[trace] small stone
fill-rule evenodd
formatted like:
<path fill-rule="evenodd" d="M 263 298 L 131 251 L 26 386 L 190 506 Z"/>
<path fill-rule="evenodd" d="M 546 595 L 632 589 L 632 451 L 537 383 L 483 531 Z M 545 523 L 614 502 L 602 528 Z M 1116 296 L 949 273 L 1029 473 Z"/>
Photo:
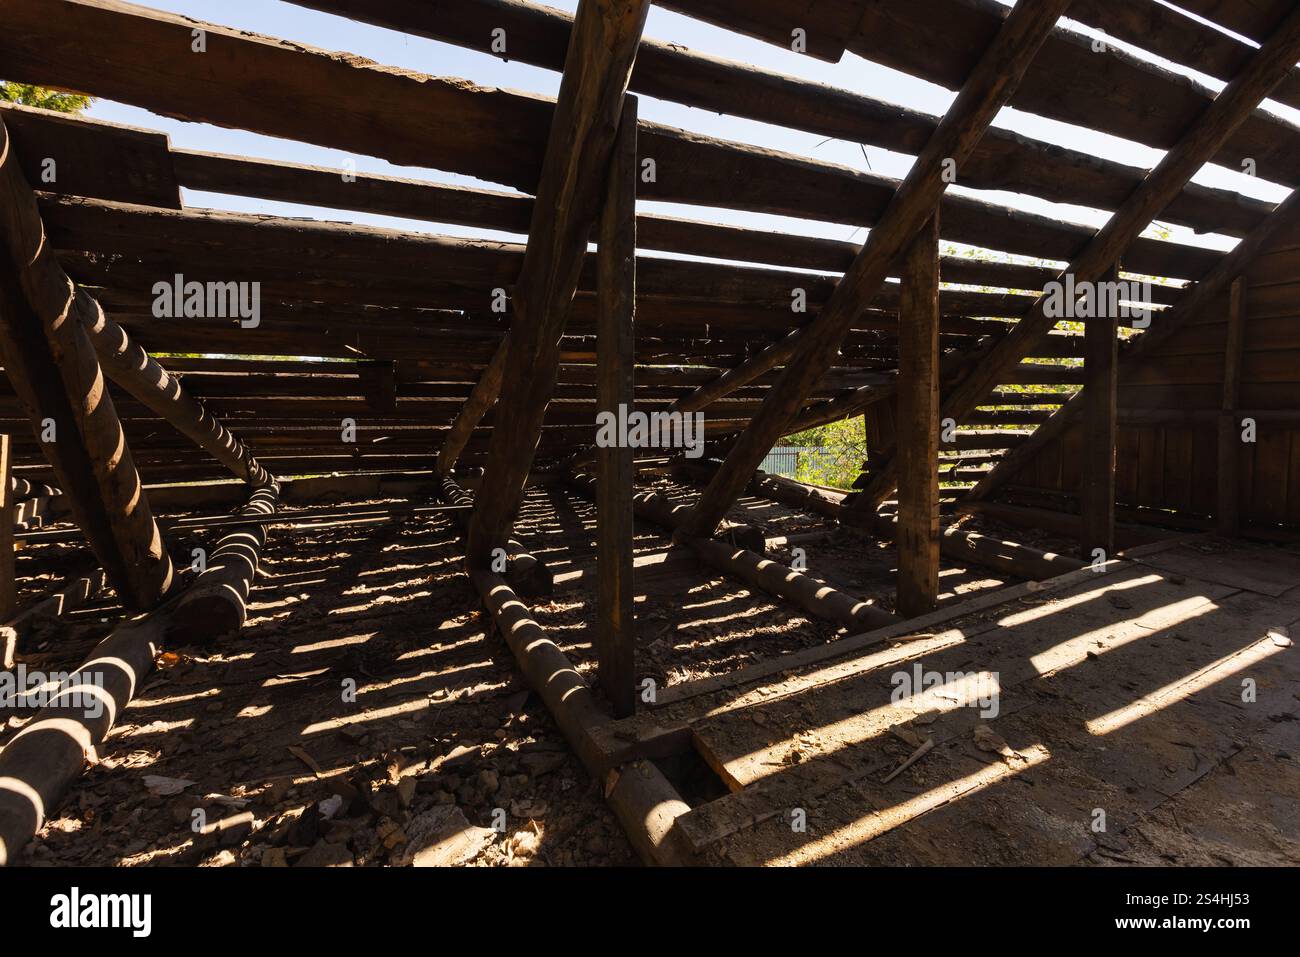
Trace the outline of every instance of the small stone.
<path fill-rule="evenodd" d="M 261 862 L 261 867 L 288 867 L 287 855 L 285 849 L 281 847 L 268 847 L 263 851 Z"/>
<path fill-rule="evenodd" d="M 413 777 L 406 777 L 400 781 L 397 787 L 397 794 L 399 802 L 402 808 L 409 808 L 415 796 L 417 785 L 417 779 Z"/>
<path fill-rule="evenodd" d="M 488 794 L 495 794 L 499 788 L 499 777 L 496 771 L 489 769 L 483 769 L 478 776 L 478 780 L 484 791 Z"/>
<path fill-rule="evenodd" d="M 322 840 L 312 847 L 295 863 L 294 867 L 352 867 L 354 862 L 351 852 L 344 846 L 339 844 L 332 844 Z"/>

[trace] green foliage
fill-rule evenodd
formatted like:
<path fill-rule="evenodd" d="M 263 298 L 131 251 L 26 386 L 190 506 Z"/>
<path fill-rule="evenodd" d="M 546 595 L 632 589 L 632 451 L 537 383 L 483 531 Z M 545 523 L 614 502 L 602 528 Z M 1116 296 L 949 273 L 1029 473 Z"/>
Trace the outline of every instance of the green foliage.
<path fill-rule="evenodd" d="M 79 113 L 91 104 L 92 98 L 82 94 L 62 92 L 27 84 L 21 84 L 9 81 L 0 81 L 0 100 L 64 113 Z"/>
<path fill-rule="evenodd" d="M 864 421 L 861 415 L 789 435 L 782 440 L 782 445 L 805 447 L 822 450 L 818 453 L 801 454 L 795 479 L 801 482 L 844 489 L 851 489 L 860 472 L 866 453 Z"/>

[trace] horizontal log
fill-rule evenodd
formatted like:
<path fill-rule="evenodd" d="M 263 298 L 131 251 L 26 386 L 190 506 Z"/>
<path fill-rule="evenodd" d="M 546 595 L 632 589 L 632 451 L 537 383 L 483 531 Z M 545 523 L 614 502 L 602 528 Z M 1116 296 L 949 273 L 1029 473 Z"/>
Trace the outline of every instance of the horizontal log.
<path fill-rule="evenodd" d="M 798 605 L 813 616 L 831 621 L 851 630 L 878 627 L 897 620 L 895 616 L 867 602 L 856 599 L 805 574 L 765 558 L 759 552 L 726 541 L 729 530 L 723 528 L 714 539 L 691 539 L 690 545 L 706 564 L 718 571 Z M 690 506 L 676 506 L 659 493 L 643 492 L 634 496 L 633 505 L 637 515 L 671 530 L 675 529 L 688 511 Z M 569 487 L 590 500 L 594 498 L 595 477 L 579 473 L 569 477 Z"/>
<path fill-rule="evenodd" d="M 267 526 L 259 524 L 243 527 L 222 536 L 206 556 L 206 568 L 181 596 L 169 613 L 163 636 L 169 644 L 204 645 L 239 632 L 247 617 L 247 604 L 257 572 L 261 553 L 266 544 Z M 279 490 L 273 485 L 254 490 L 246 504 L 236 514 L 242 517 L 264 517 L 275 513 L 279 503 Z"/>

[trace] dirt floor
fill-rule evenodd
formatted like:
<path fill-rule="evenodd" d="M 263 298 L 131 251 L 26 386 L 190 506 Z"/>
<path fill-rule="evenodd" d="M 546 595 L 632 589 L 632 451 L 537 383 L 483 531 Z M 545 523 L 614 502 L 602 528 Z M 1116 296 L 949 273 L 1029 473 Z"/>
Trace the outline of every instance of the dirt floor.
<path fill-rule="evenodd" d="M 504 642 L 486 631 L 476 596 L 460 570 L 459 536 L 445 517 L 319 530 L 272 530 L 243 634 L 210 648 L 170 648 L 115 728 L 90 772 L 25 853 L 31 864 L 265 866 L 325 863 L 367 865 L 406 864 L 428 836 L 462 828 L 467 837 L 449 863 L 533 865 L 629 864 L 635 860 L 624 835 L 537 698 L 522 685 Z M 638 669 L 664 688 L 834 640 L 843 631 L 702 568 L 657 527 L 639 523 L 633 553 L 652 562 L 637 573 Z M 530 490 L 516 534 L 555 570 L 556 593 L 532 602 L 535 615 L 590 678 L 594 592 L 594 507 L 561 486 Z M 816 534 L 801 544 L 809 572 L 888 608 L 892 600 L 892 551 L 848 530 L 828 533 L 824 520 L 773 503 L 745 499 L 730 519 L 759 525 L 771 537 Z M 109 598 L 38 630 L 19 659 L 30 670 L 72 669 L 121 615 Z M 19 553 L 25 600 L 44 593 L 67 573 L 70 550 L 49 544 Z M 1000 577 L 945 568 L 945 600 L 1002 584 Z M 177 562 L 204 538 L 174 540 Z M 770 555 L 789 563 L 793 546 L 780 543 Z M 655 488 L 679 498 L 687 489 L 662 481 Z M 24 723 L 12 717 L 5 738 Z"/>
<path fill-rule="evenodd" d="M 22 857 L 31 865 L 363 866 L 460 864 L 473 866 L 622 865 L 637 861 L 620 827 L 536 696 L 523 687 L 505 642 L 486 629 L 476 596 L 461 571 L 459 534 L 445 516 L 323 529 L 273 529 L 243 633 L 209 648 L 169 648 L 79 784 Z M 639 677 L 676 689 L 834 641 L 844 632 L 714 573 L 673 548 L 665 530 L 639 522 L 635 542 Z M 1294 805 L 1298 723 L 1280 716 L 1267 737 L 1242 737 L 1241 746 L 1195 764 L 1195 788 L 1174 790 L 1123 819 L 1122 839 L 1061 841 L 1061 860 L 1101 863 L 1296 862 L 1295 837 L 1244 813 L 1262 798 Z M 869 710 L 867 697 L 793 695 L 794 712 L 731 705 L 747 727 L 735 747 L 756 752 L 748 772 L 765 779 L 764 747 L 777 748 L 776 766 L 802 765 L 796 784 L 819 831 L 838 817 L 846 827 L 868 808 L 951 781 L 956 767 L 980 774 L 988 754 L 971 748 L 966 725 L 884 787 L 877 779 L 913 753 L 930 726 L 903 723 L 879 739 L 868 763 L 818 778 L 826 735 L 817 731 Z M 516 535 L 556 573 L 555 594 L 531 601 L 536 618 L 589 678 L 593 677 L 594 508 L 561 486 L 530 489 Z M 809 574 L 888 609 L 893 598 L 893 550 L 811 515 L 763 500 L 743 499 L 728 517 L 764 528 L 775 559 L 789 564 L 801 547 Z M 74 667 L 121 614 L 103 599 L 32 636 L 20 658 L 29 670 Z M 824 863 L 952 863 L 924 842 L 893 836 L 829 855 Z M 950 853 L 969 852 L 967 863 L 1009 863 L 1023 858 L 996 841 L 975 841 L 980 831 L 1007 836 L 1018 815 L 1001 809 L 1007 824 L 962 817 Z M 709 850 L 712 863 L 770 863 L 793 851 L 778 839 L 783 823 L 771 820 L 744 841 L 722 840 Z M 1051 719 L 1059 691 L 1031 686 L 1012 700 L 998 729 L 1018 747 L 1045 738 L 1040 725 L 1016 737 L 1014 721 Z M 40 594 L 67 573 L 67 550 L 43 545 L 19 553 L 25 598 Z M 941 606 L 1014 584 L 984 571 L 952 567 L 944 560 Z M 678 781 L 701 804 L 728 791 L 715 775 L 691 784 L 689 770 Z M 1057 759 L 1050 773 L 1099 774 Z M 726 816 L 728 801 L 712 801 L 702 815 Z M 995 794 L 1026 786 L 1036 774 L 1023 774 Z M 680 497 L 686 489 L 661 480 L 657 490 Z M 178 559 L 202 539 L 174 541 Z M 967 666 L 980 644 L 954 653 Z M 781 699 L 780 680 L 759 695 Z M 24 721 L 10 716 L 1 741 Z M 760 726 L 763 748 L 745 738 Z M 727 740 L 715 720 L 714 741 Z"/>

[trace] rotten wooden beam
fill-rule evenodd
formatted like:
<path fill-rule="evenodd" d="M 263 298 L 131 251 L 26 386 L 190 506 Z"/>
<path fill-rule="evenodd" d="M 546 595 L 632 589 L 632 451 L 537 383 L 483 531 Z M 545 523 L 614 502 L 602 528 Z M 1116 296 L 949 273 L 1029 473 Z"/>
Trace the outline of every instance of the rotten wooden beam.
<path fill-rule="evenodd" d="M 248 598 L 258 571 L 260 556 L 267 540 L 267 525 L 257 524 L 238 528 L 223 535 L 205 557 L 205 568 L 179 599 L 169 615 L 169 621 L 164 633 L 166 641 L 171 644 L 203 645 L 238 632 L 246 622 Z M 279 489 L 273 485 L 254 490 L 246 504 L 235 513 L 241 517 L 265 517 L 274 514 L 279 504 Z"/>
<path fill-rule="evenodd" d="M 813 616 L 836 623 L 851 630 L 876 627 L 896 620 L 895 616 L 869 603 L 855 598 L 804 573 L 763 557 L 760 551 L 726 541 L 730 530 L 723 530 L 718 538 L 690 539 L 688 543 L 704 563 L 722 573 L 796 604 Z M 638 493 L 632 501 L 637 515 L 672 531 L 688 513 L 688 506 L 675 506 L 666 497 L 653 492 Z M 595 500 L 597 481 L 594 476 L 579 473 L 569 476 L 569 487 L 589 499 Z"/>

